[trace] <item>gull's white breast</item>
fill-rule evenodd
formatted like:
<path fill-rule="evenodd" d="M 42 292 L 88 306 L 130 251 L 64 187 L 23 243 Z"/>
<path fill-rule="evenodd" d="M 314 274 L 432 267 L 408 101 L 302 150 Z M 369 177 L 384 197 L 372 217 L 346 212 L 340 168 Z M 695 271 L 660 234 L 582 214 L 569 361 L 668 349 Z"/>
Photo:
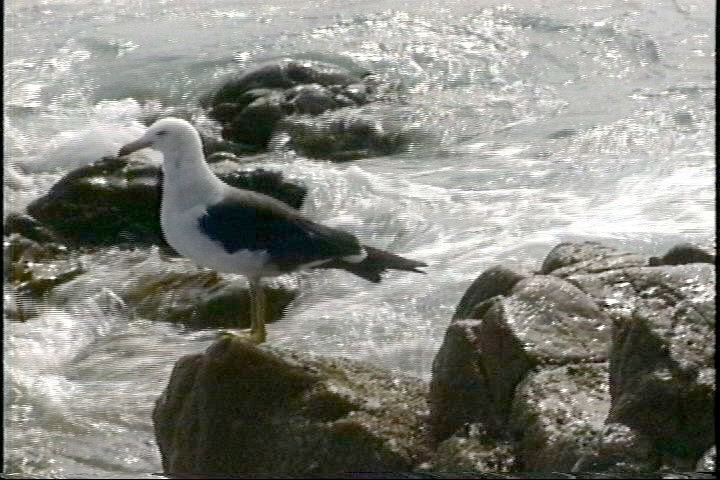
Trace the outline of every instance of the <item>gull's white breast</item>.
<path fill-rule="evenodd" d="M 208 237 L 200 228 L 199 218 L 205 214 L 207 208 L 207 204 L 200 204 L 184 210 L 173 208 L 173 202 L 166 202 L 164 198 L 161 210 L 161 224 L 163 232 L 167 241 L 177 252 L 198 264 L 223 273 L 237 273 L 252 277 L 269 276 L 275 274 L 268 264 L 269 256 L 265 250 L 258 251 L 240 250 L 229 254 L 220 242 L 215 241 Z"/>

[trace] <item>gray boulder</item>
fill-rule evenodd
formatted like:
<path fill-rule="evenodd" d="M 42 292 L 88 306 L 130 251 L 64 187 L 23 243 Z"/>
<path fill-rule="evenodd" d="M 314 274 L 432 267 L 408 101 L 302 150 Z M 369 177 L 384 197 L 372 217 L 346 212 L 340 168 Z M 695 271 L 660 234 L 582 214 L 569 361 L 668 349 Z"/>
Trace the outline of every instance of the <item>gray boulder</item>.
<path fill-rule="evenodd" d="M 573 274 L 594 273 L 628 267 L 648 265 L 648 258 L 644 256 L 620 251 L 610 247 L 604 246 L 596 242 L 587 241 L 580 243 L 562 243 L 553 248 L 544 261 L 541 268 L 541 273 L 546 274 L 552 273 L 557 276 L 565 276 Z"/>
<path fill-rule="evenodd" d="M 423 421 L 427 406 L 424 398 L 425 386 L 421 381 L 397 376 L 376 368 L 342 359 L 325 359 L 264 346 L 259 348 L 231 336 L 224 336 L 203 353 L 183 357 L 176 364 L 166 389 L 157 401 L 153 414 L 153 423 L 165 473 L 181 475 L 324 475 L 348 472 L 375 472 L 410 471 L 430 458 Z"/>
<path fill-rule="evenodd" d="M 563 243 L 552 249 L 537 276 L 497 266 L 480 275 L 462 298 L 433 364 L 433 374 L 430 385 L 430 428 L 437 445 L 459 436 L 468 425 L 479 425 L 494 442 L 511 442 L 519 469 L 566 470 L 638 474 L 660 469 L 689 470 L 714 443 L 714 328 L 715 304 L 714 263 L 650 267 L 646 257 L 623 252 L 592 242 L 577 244 Z"/>
<path fill-rule="evenodd" d="M 514 398 L 510 424 L 513 436 L 517 440 L 516 449 L 521 471 L 571 471 L 580 459 L 593 452 L 597 439 L 603 431 L 610 404 L 610 397 L 608 389 L 608 363 L 572 364 L 560 367 L 546 367 L 528 374 L 518 387 Z"/>
<path fill-rule="evenodd" d="M 715 308 L 714 265 L 697 263 L 673 267 L 649 267 L 627 271 L 624 280 L 639 293 L 654 288 L 654 294 L 645 298 L 641 296 L 624 312 L 620 311 L 614 320 L 612 349 L 610 360 L 610 387 L 613 403 L 609 416 L 610 420 L 627 424 L 653 439 L 658 450 L 664 454 L 694 464 L 715 442 L 714 428 L 715 372 L 714 356 Z"/>
<path fill-rule="evenodd" d="M 477 320 L 459 320 L 452 323 L 433 363 L 433 374 L 430 386 L 431 424 L 434 440 L 441 441 L 451 435 L 466 422 L 481 422 L 493 434 L 503 437 L 517 385 L 534 366 L 551 364 L 560 365 L 572 362 L 606 361 L 610 334 L 610 321 L 593 300 L 572 284 L 553 276 L 539 275 L 518 281 L 506 297 L 496 296 L 482 303 L 473 310 Z"/>
<path fill-rule="evenodd" d="M 530 273 L 510 268 L 500 265 L 496 265 L 483 272 L 468 288 L 459 303 L 452 318 L 452 321 L 459 319 L 474 318 L 477 307 L 485 301 L 497 295 L 508 295 L 513 287 L 521 280 L 529 277 Z"/>
<path fill-rule="evenodd" d="M 498 441 L 487 436 L 482 430 L 482 426 L 474 425 L 469 425 L 465 433 L 458 433 L 440 443 L 437 447 L 431 461 L 428 470 L 437 473 L 477 472 L 486 474 L 490 472 L 497 474 L 513 472 L 517 470 L 516 460 L 513 446 L 508 442 Z"/>
<path fill-rule="evenodd" d="M 661 457 L 654 447 L 652 440 L 626 425 L 619 423 L 605 423 L 600 434 L 596 437 L 585 455 L 578 460 L 572 470 L 576 472 L 641 473 L 659 472 L 661 465 Z"/>

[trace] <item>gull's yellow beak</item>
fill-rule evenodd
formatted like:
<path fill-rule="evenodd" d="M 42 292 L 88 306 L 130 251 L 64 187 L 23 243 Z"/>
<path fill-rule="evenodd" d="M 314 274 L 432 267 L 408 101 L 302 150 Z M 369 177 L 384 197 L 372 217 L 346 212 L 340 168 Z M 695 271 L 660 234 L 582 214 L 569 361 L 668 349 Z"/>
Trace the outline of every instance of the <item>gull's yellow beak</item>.
<path fill-rule="evenodd" d="M 150 147 L 152 144 L 152 142 L 141 137 L 140 139 L 122 146 L 118 153 L 118 157 L 122 157 L 140 149 Z"/>

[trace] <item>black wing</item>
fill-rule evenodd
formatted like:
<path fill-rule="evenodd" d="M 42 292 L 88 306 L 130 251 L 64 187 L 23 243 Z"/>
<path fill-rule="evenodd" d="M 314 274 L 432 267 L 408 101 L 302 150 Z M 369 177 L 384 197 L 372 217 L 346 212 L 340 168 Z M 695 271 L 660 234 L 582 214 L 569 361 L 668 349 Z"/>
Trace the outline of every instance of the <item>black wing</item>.
<path fill-rule="evenodd" d="M 348 233 L 321 225 L 304 218 L 299 213 L 278 204 L 262 195 L 262 198 L 239 199 L 231 198 L 209 207 L 199 221 L 199 228 L 212 239 L 221 243 L 226 252 L 232 253 L 242 250 L 260 251 L 265 250 L 270 256 L 270 260 L 281 271 L 291 271 L 301 265 L 320 260 L 329 260 L 361 253 L 361 245 L 354 236 Z"/>

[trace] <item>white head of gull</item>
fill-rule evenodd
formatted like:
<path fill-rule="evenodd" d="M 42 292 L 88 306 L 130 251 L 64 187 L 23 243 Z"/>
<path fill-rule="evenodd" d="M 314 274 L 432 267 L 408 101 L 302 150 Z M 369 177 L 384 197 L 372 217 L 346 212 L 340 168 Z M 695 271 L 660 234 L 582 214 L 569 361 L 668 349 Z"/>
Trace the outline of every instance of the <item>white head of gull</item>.
<path fill-rule="evenodd" d="M 343 269 L 375 283 L 380 282 L 382 272 L 391 269 L 425 273 L 417 269 L 427 264 L 408 259 L 362 244 L 351 234 L 313 222 L 291 207 L 267 195 L 226 185 L 212 172 L 204 159 L 200 136 L 190 123 L 176 118 L 165 118 L 155 122 L 142 137 L 122 147 L 118 156 L 123 156 L 143 148 L 154 148 L 163 154 L 163 191 L 161 205 L 161 227 L 166 240 L 177 252 L 200 265 L 225 273 L 237 273 L 247 276 L 250 287 L 251 322 L 250 340 L 257 343 L 265 342 L 265 304 L 261 279 L 309 268 L 332 268 Z"/>

